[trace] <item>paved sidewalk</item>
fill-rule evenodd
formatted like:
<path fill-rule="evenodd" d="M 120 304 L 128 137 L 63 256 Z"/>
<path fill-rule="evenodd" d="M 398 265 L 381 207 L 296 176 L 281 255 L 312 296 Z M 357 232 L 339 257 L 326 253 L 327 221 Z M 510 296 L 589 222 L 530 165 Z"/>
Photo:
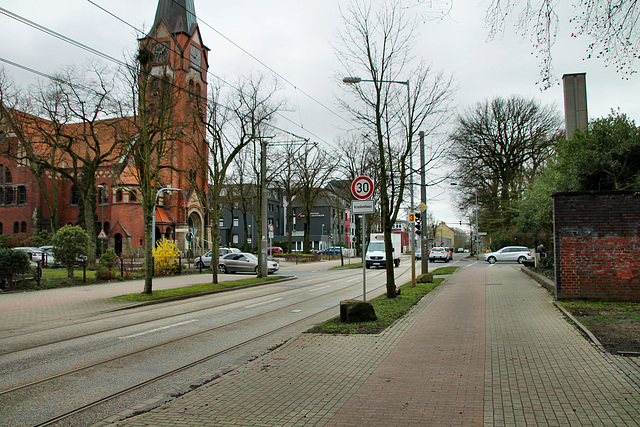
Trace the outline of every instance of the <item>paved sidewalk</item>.
<path fill-rule="evenodd" d="M 640 426 L 640 369 L 637 362 L 603 354 L 568 323 L 553 305 L 551 296 L 516 267 L 476 265 L 460 270 L 419 303 L 407 316 L 380 335 L 336 336 L 303 334 L 282 347 L 158 408 L 118 423 L 123 426 L 216 425 L 261 426 L 359 426 L 460 425 L 464 426 L 555 425 Z M 130 412 L 142 411 L 154 402 L 146 402 Z"/>

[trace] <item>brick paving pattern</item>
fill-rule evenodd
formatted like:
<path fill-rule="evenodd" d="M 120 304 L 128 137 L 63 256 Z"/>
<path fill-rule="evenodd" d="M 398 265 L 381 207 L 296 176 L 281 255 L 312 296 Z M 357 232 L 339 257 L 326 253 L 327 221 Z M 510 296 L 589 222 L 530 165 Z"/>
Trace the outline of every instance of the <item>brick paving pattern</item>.
<path fill-rule="evenodd" d="M 409 314 L 380 335 L 348 336 L 302 335 L 281 348 L 237 369 L 213 382 L 148 412 L 116 423 L 121 426 L 218 425 L 251 426 L 361 426 L 451 425 L 472 426 L 558 425 L 640 426 L 640 386 L 636 383 L 640 370 L 637 362 L 603 354 L 566 321 L 554 306 L 550 295 L 515 267 L 486 267 L 472 266 L 458 272 L 421 301 Z M 147 402 L 134 410 L 144 409 Z"/>

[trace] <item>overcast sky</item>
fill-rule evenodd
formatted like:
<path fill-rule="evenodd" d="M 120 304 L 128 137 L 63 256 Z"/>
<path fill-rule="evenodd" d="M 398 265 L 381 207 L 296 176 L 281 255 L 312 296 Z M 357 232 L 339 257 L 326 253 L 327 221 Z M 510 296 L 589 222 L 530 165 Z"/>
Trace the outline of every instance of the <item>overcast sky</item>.
<path fill-rule="evenodd" d="M 226 39 L 232 40 L 295 86 L 284 84 L 283 94 L 295 110 L 277 124 L 294 133 L 325 144 L 332 144 L 341 130 L 350 126 L 348 117 L 338 108 L 335 98 L 343 94 L 340 81 L 336 77 L 339 71 L 333 48 L 341 21 L 340 5 L 345 6 L 348 2 L 335 0 L 312 1 L 304 0 L 234 1 L 194 0 L 204 44 L 209 48 L 210 82 L 217 76 L 232 80 L 238 74 L 270 71 Z M 539 63 L 532 51 L 530 41 L 515 34 L 513 26 L 508 26 L 505 34 L 500 40 L 488 41 L 483 21 L 484 12 L 482 0 L 456 0 L 444 20 L 421 20 L 415 53 L 439 69 L 454 76 L 458 89 L 454 102 L 460 109 L 497 96 L 521 95 L 535 98 L 544 104 L 553 104 L 563 115 L 562 86 L 557 85 L 541 93 L 538 85 Z M 109 55 L 120 59 L 134 51 L 140 34 L 133 28 L 148 31 L 153 22 L 158 0 L 108 0 L 0 0 L 1 8 Z M 568 10 L 560 10 L 561 26 L 553 56 L 555 76 L 560 83 L 563 74 L 587 72 L 588 117 L 599 118 L 618 108 L 640 123 L 640 77 L 634 75 L 627 80 L 599 60 L 584 60 L 586 40 L 570 38 L 572 28 L 568 22 Z M 94 55 L 2 14 L 0 20 L 3 44 L 0 48 L 0 58 L 49 74 L 68 64 L 82 65 Z M 455 226 L 459 220 L 456 208 L 450 201 L 451 185 L 445 181 L 440 187 L 429 188 L 429 205 L 437 218 Z M 21 86 L 36 82 L 38 76 L 5 63 L 5 70 Z M 408 12 L 433 16 L 444 3 L 433 0 Z M 122 20 L 105 12 L 92 3 L 97 4 Z M 398 76 L 405 81 L 412 76 Z M 437 7 L 428 10 L 428 3 Z"/>

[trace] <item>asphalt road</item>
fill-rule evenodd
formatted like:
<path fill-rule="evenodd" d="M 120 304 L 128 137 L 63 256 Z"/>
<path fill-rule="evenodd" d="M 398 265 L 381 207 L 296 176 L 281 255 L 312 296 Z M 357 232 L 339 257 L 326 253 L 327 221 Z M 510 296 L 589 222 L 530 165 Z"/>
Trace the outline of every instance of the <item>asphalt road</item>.
<path fill-rule="evenodd" d="M 314 325 L 337 315 L 339 300 L 362 297 L 362 269 L 327 270 L 327 266 L 338 265 L 339 260 L 314 264 L 285 264 L 279 273 L 298 276 L 294 280 L 185 300 L 126 310 L 83 313 L 65 312 L 64 307 L 77 307 L 123 293 L 140 291 L 142 283 L 130 282 L 27 293 L 22 295 L 8 294 L 0 296 L 0 324 L 13 325 L 0 333 L 0 425 L 37 425 L 74 410 L 125 391 L 122 395 L 113 398 L 58 421 L 58 425 L 90 425 L 169 390 L 188 390 L 191 385 L 209 381 L 283 343 Z M 369 269 L 367 273 L 368 299 L 385 291 L 385 269 Z M 154 289 L 210 281 L 209 274 L 154 280 Z M 410 280 L 409 259 L 405 258 L 396 273 L 397 284 Z M 21 303 L 11 306 L 11 299 L 21 299 Z M 32 318 L 37 311 L 44 313 L 44 317 Z M 225 275 L 222 279 L 235 278 L 239 275 Z M 147 383 L 142 387 L 126 390 Z"/>

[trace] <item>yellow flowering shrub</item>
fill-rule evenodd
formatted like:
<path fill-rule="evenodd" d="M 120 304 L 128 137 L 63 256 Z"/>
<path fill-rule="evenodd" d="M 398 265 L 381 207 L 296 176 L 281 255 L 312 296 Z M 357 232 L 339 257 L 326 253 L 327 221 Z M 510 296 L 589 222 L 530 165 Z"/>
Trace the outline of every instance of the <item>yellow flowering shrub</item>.
<path fill-rule="evenodd" d="M 176 247 L 174 241 L 170 241 L 163 237 L 161 241 L 158 241 L 156 247 L 153 251 L 155 274 L 161 276 L 177 273 L 179 270 L 178 260 L 181 252 Z"/>

